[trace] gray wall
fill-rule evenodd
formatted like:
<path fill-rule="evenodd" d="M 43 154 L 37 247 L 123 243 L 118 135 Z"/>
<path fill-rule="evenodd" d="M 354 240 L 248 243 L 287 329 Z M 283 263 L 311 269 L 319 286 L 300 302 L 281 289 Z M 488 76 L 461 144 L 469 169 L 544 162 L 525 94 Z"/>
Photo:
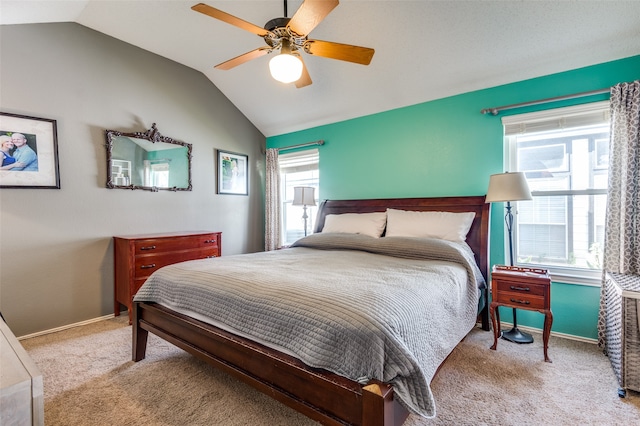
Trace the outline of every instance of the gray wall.
<path fill-rule="evenodd" d="M 21 336 L 107 315 L 113 312 L 113 235 L 200 230 L 222 231 L 223 255 L 260 251 L 263 247 L 264 222 L 263 217 L 264 158 L 261 152 L 266 139 L 202 73 L 73 23 L 0 26 L 0 111 L 57 120 L 61 189 L 0 189 L 0 310 L 15 334 Z M 145 131 L 155 122 L 163 135 L 193 144 L 192 192 L 155 192 L 106 189 L 105 129 L 128 131 Z M 218 148 L 249 155 L 250 169 L 250 196 L 216 195 L 215 152 Z"/>

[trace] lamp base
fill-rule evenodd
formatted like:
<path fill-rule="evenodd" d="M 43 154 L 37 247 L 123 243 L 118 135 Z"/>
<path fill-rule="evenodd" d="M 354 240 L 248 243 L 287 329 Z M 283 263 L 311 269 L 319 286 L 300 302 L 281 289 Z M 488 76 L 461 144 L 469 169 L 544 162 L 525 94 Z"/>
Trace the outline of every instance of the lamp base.
<path fill-rule="evenodd" d="M 502 338 L 509 341 L 516 343 L 523 344 L 533 343 L 534 340 L 532 335 L 528 333 L 524 332 L 515 327 L 510 330 L 510 331 L 506 332 L 502 332 Z"/>

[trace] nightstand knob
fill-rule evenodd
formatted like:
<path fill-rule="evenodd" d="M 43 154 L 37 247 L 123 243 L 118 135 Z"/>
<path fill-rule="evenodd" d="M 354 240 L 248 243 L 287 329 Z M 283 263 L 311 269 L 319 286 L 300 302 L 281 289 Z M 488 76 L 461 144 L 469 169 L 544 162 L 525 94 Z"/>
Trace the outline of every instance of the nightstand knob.
<path fill-rule="evenodd" d="M 530 304 L 530 301 L 524 300 L 517 300 L 512 298 L 509 300 L 513 303 L 523 304 L 527 305 Z"/>

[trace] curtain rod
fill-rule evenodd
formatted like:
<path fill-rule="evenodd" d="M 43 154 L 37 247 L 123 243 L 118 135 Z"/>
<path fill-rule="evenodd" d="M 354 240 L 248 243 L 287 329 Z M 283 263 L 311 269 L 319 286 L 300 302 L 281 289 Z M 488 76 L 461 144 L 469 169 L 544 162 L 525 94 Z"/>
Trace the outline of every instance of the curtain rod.
<path fill-rule="evenodd" d="M 324 144 L 324 140 L 319 140 L 312 142 L 306 143 L 290 146 L 288 147 L 278 148 L 278 151 L 282 151 L 287 150 L 299 148 L 309 146 L 322 145 Z"/>
<path fill-rule="evenodd" d="M 515 104 L 510 105 L 491 108 L 486 108 L 479 111 L 483 114 L 488 114 L 497 115 L 500 111 L 517 108 L 542 104 L 559 101 L 572 99 L 589 96 L 607 93 L 611 92 L 609 88 L 580 93 L 569 95 L 561 96 L 550 98 L 534 101 Z"/>

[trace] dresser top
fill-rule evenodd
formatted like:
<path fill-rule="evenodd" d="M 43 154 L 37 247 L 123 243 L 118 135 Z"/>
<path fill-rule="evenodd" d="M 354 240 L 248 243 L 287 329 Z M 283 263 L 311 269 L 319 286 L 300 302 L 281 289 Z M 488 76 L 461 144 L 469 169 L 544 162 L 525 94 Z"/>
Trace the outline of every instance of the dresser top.
<path fill-rule="evenodd" d="M 141 239 L 157 238 L 186 236 L 201 235 L 218 233 L 220 232 L 208 231 L 175 231 L 177 232 L 154 233 L 145 234 L 129 235 L 125 235 L 115 236 L 112 238 L 124 239 L 128 240 Z"/>

